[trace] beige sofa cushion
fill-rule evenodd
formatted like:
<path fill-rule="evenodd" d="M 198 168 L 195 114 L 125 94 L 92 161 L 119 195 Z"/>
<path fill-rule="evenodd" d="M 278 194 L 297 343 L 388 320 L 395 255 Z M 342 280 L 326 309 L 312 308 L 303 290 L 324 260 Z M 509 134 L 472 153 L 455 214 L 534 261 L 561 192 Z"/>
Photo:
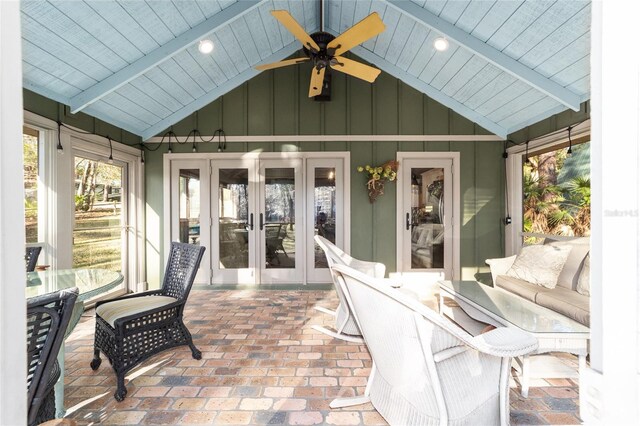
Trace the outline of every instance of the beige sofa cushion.
<path fill-rule="evenodd" d="M 590 298 L 580 294 L 575 291 L 560 287 L 556 287 L 553 291 L 545 291 L 537 293 L 535 302 L 539 305 L 548 308 L 566 316 L 586 326 L 590 326 L 590 308 L 589 304 Z"/>
<path fill-rule="evenodd" d="M 570 247 L 571 250 L 563 268 L 558 277 L 557 286 L 576 291 L 579 274 L 584 260 L 590 249 L 590 241 L 589 237 L 579 237 L 569 240 L 565 240 L 557 241 L 549 238 L 545 239 L 544 244 L 559 247 Z"/>
<path fill-rule="evenodd" d="M 578 279 L 577 288 L 577 292 L 585 296 L 590 296 L 590 255 L 588 254 L 585 259 L 581 270 Z"/>
<path fill-rule="evenodd" d="M 535 302 L 535 295 L 545 288 L 517 278 L 506 275 L 497 276 L 495 285 L 530 301 Z"/>
<path fill-rule="evenodd" d="M 158 308 L 175 302 L 177 299 L 167 296 L 145 296 L 141 297 L 135 297 L 118 300 L 102 304 L 96 309 L 96 314 L 113 327 L 115 327 L 115 321 L 119 318 Z"/>
<path fill-rule="evenodd" d="M 553 288 L 557 285 L 558 278 L 571 251 L 571 246 L 537 245 L 530 245 L 522 248 L 511 267 L 506 273 L 506 275 L 548 288 Z"/>

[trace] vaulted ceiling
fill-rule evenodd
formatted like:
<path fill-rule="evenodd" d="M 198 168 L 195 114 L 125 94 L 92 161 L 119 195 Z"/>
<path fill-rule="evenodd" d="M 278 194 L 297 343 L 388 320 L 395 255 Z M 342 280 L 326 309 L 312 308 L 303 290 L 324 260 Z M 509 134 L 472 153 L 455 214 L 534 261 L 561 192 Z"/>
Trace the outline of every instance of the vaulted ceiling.
<path fill-rule="evenodd" d="M 270 10 L 287 9 L 310 34 L 321 29 L 320 0 L 217 0 L 38 1 L 22 0 L 23 71 L 25 88 L 70 106 L 73 112 L 82 111 L 148 139 L 258 74 L 254 65 L 279 61 L 297 52 L 302 46 L 270 14 Z M 590 98 L 590 1 L 584 0 L 466 0 L 376 0 L 348 1 L 326 0 L 324 4 L 324 30 L 336 36 L 372 12 L 377 11 L 387 27 L 382 34 L 353 49 L 353 53 L 501 137 L 566 109 L 579 110 L 580 103 Z M 204 38 L 212 39 L 216 47 L 211 54 L 203 55 L 198 50 L 198 41 Z M 435 51 L 433 40 L 444 36 L 451 46 L 444 52 Z"/>

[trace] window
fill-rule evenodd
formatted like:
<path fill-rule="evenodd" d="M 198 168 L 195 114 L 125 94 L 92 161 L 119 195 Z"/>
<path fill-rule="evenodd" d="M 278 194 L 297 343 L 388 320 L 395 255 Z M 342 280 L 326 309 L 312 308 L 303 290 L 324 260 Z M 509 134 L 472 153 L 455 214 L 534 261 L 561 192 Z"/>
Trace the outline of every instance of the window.
<path fill-rule="evenodd" d="M 73 268 L 100 268 L 123 272 L 123 246 L 125 242 L 123 231 L 125 222 L 124 217 L 123 183 L 124 167 L 122 166 L 79 156 L 75 156 L 74 160 L 75 170 L 75 218 L 73 234 Z"/>
<path fill-rule="evenodd" d="M 571 236 L 590 236 L 591 217 L 590 212 L 590 145 L 589 141 L 572 146 L 570 155 L 567 147 L 557 148 L 557 147 L 530 153 L 528 159 L 523 156 L 522 182 L 523 186 L 522 224 L 524 233 Z M 524 244 L 530 244 L 538 242 L 540 238 L 526 234 Z"/>
<path fill-rule="evenodd" d="M 39 131 L 28 127 L 23 127 L 23 146 L 24 168 L 24 205 L 26 240 L 27 243 L 36 243 L 40 241 L 38 229 L 38 195 L 40 176 L 39 145 Z"/>
<path fill-rule="evenodd" d="M 524 244 L 534 244 L 542 241 L 545 235 L 555 235 L 563 237 L 589 236 L 591 224 L 590 149 L 590 119 L 567 128 L 563 128 L 525 143 L 522 142 L 507 148 L 506 167 L 505 255 L 518 254 Z M 567 152 L 570 145 L 572 153 Z"/>

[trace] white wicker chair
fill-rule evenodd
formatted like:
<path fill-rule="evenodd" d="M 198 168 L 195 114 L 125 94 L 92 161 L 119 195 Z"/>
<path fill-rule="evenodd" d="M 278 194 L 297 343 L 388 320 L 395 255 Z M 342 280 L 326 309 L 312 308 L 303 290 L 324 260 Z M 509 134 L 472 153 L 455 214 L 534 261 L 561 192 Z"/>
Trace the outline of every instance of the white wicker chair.
<path fill-rule="evenodd" d="M 370 402 L 391 425 L 507 425 L 509 421 L 509 376 L 512 357 L 524 355 L 535 350 L 538 345 L 537 339 L 525 332 L 508 328 L 501 328 L 473 337 L 454 324 L 409 296 L 351 268 L 336 264 L 332 269 L 348 301 L 353 308 L 355 316 L 373 360 L 372 370 L 362 402 Z"/>
<path fill-rule="evenodd" d="M 333 337 L 347 341 L 358 343 L 362 343 L 361 333 L 354 319 L 349 306 L 347 303 L 340 287 L 333 278 L 336 292 L 338 296 L 339 302 L 338 308 L 334 311 L 321 307 L 315 307 L 315 309 L 333 316 L 336 318 L 335 326 L 336 332 L 318 325 L 311 326 L 316 330 Z M 348 255 L 324 237 L 317 235 L 315 238 L 316 243 L 321 247 L 325 254 L 329 267 L 338 264 L 347 265 L 361 272 L 377 278 L 383 278 L 385 273 L 385 265 L 380 263 L 357 260 Z"/>

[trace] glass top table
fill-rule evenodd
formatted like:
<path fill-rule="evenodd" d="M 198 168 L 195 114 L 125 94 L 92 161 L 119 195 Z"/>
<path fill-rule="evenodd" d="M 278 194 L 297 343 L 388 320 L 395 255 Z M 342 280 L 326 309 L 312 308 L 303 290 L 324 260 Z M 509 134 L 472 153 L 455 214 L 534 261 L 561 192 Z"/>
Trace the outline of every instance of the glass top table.
<path fill-rule="evenodd" d="M 26 297 L 29 298 L 69 288 L 78 287 L 79 293 L 65 335 L 65 340 L 77 324 L 84 310 L 84 302 L 96 296 L 107 292 L 122 283 L 124 279 L 122 273 L 103 269 L 67 269 L 65 270 L 52 270 L 28 272 L 25 290 Z M 64 400 L 64 343 L 58 355 L 58 361 L 61 371 L 60 377 L 55 386 L 56 417 L 61 418 L 65 415 Z"/>
<path fill-rule="evenodd" d="M 78 301 L 85 301 L 91 298 L 114 288 L 123 282 L 123 276 L 118 272 L 102 269 L 67 269 L 63 270 L 58 270 L 36 271 L 27 273 L 26 297 L 28 298 L 49 293 L 68 288 L 77 287 L 79 291 Z"/>
<path fill-rule="evenodd" d="M 540 354 L 552 352 L 564 352 L 578 355 L 578 368 L 581 372 L 586 366 L 586 358 L 590 336 L 590 329 L 582 324 L 551 310 L 524 299 L 514 294 L 473 281 L 440 281 L 440 312 L 446 312 L 445 296 L 453 299 L 472 321 L 468 325 L 474 326 L 473 320 L 497 326 L 515 327 L 530 333 L 537 338 L 539 345 L 535 354 Z M 521 369 L 521 392 L 524 397 L 528 396 L 529 380 L 531 375 L 530 356 L 526 355 L 517 361 Z"/>
<path fill-rule="evenodd" d="M 589 334 L 589 328 L 571 319 L 532 302 L 506 292 L 472 281 L 440 281 L 440 288 L 445 292 L 464 299 L 485 313 L 499 320 L 501 319 L 509 323 L 503 325 L 513 325 L 532 334 L 563 333 L 582 333 Z"/>

